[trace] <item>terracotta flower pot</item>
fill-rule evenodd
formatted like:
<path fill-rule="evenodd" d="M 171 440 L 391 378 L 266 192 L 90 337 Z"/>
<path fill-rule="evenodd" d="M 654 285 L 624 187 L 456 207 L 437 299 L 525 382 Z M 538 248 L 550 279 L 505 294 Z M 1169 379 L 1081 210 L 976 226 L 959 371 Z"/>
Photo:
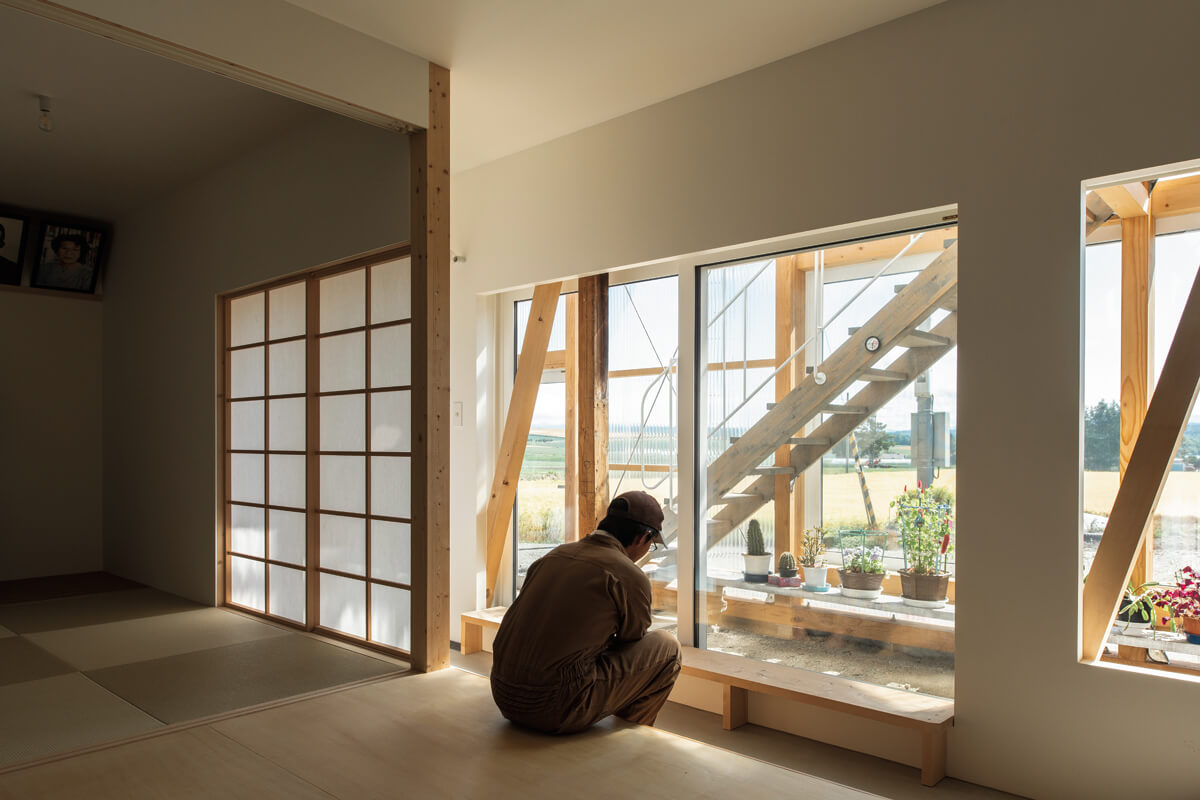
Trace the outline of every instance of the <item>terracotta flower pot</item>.
<path fill-rule="evenodd" d="M 916 574 L 902 570 L 900 573 L 903 599 L 908 604 L 929 607 L 939 607 L 945 604 L 948 591 L 949 573 L 938 575 Z"/>
<path fill-rule="evenodd" d="M 1190 643 L 1196 644 L 1200 644 L 1200 618 L 1190 617 L 1182 617 L 1182 629 L 1187 636 Z"/>

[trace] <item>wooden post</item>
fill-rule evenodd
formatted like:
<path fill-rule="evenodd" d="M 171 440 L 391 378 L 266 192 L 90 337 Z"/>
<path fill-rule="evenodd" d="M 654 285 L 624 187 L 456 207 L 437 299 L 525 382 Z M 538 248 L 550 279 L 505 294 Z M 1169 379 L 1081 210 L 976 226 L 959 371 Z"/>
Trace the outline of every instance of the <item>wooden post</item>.
<path fill-rule="evenodd" d="M 578 443 L 579 439 L 577 426 L 578 406 L 578 293 L 572 293 L 565 297 L 565 358 L 564 379 L 565 401 L 565 468 L 564 491 L 564 538 L 566 542 L 576 541 L 580 535 L 578 524 Z"/>
<path fill-rule="evenodd" d="M 1092 662 L 1100 656 L 1124 589 L 1128 583 L 1152 513 L 1160 496 L 1193 406 L 1200 381 L 1200 278 L 1199 274 L 1191 289 L 1157 386 L 1147 411 L 1084 588 L 1081 659 Z"/>
<path fill-rule="evenodd" d="M 583 536 L 592 531 L 603 516 L 608 504 L 608 294 L 609 280 L 606 273 L 580 279 L 578 297 L 577 360 L 578 474 L 578 497 L 577 536 Z"/>
<path fill-rule="evenodd" d="M 411 656 L 413 669 L 422 672 L 449 667 L 450 636 L 449 491 L 450 480 L 449 425 L 450 248 L 449 243 L 450 207 L 450 74 L 445 67 L 429 64 L 429 129 L 410 136 L 412 196 L 411 206 L 412 270 L 412 510 Z"/>
<path fill-rule="evenodd" d="M 1121 422 L 1120 471 L 1123 478 L 1145 416 L 1150 392 L 1153 343 L 1150 322 L 1151 296 L 1150 289 L 1153 279 L 1154 220 L 1149 216 L 1122 217 L 1121 344 Z M 1144 542 L 1130 580 L 1136 586 L 1153 578 L 1153 537 L 1148 537 Z"/>
<path fill-rule="evenodd" d="M 500 566 L 507 548 L 518 481 L 535 405 L 545 365 L 547 350 L 562 282 L 552 282 L 535 288 L 502 437 L 486 514 L 487 541 L 486 582 L 487 605 L 491 606 Z"/>
<path fill-rule="evenodd" d="M 801 346 L 807 339 L 807 272 L 813 269 L 815 258 L 812 252 L 796 256 L 791 284 L 791 342 L 790 346 L 793 351 Z M 808 485 L 805 473 L 800 471 L 792 484 L 791 507 L 791 545 L 798 549 L 806 523 L 806 492 Z M 809 354 L 806 350 L 792 361 L 790 378 L 793 387 L 798 386 L 804 379 Z M 807 432 L 803 429 L 797 432 L 802 436 Z"/>
<path fill-rule="evenodd" d="M 796 255 L 777 257 L 775 267 L 776 286 L 775 307 L 776 318 L 775 355 L 775 367 L 779 367 L 794 352 L 793 296 L 795 279 L 803 280 L 803 275 L 796 272 Z M 795 552 L 791 494 L 791 479 L 786 473 L 774 476 L 774 564 L 778 565 L 779 556 L 784 552 Z M 793 388 L 791 364 L 780 372 L 775 377 L 775 402 L 781 401 Z M 775 466 L 790 466 L 790 446 L 786 444 L 775 450 Z"/>

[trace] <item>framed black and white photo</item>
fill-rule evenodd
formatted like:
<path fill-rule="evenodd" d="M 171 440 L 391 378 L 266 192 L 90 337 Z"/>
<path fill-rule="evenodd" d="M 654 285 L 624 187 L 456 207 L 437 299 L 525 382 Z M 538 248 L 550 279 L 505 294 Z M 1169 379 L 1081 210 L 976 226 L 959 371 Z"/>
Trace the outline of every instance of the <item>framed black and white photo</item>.
<path fill-rule="evenodd" d="M 29 226 L 28 219 L 0 210 L 0 284 L 19 285 L 21 281 L 24 259 L 26 232 Z"/>
<path fill-rule="evenodd" d="M 31 286 L 40 288 L 89 293 L 94 293 L 108 250 L 110 230 L 107 226 L 48 218 L 42 223 Z"/>

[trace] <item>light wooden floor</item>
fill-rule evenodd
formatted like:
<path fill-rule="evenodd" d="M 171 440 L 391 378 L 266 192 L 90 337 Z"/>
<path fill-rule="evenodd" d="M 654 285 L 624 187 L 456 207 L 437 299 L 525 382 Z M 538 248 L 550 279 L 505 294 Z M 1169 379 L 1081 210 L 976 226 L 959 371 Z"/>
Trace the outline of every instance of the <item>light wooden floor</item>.
<path fill-rule="evenodd" d="M 487 679 L 452 668 L 438 673 L 396 678 L 218 722 L 0 775 L 0 798 L 128 798 L 132 797 L 445 798 L 709 798 L 723 800 L 743 796 L 751 786 L 755 796 L 842 800 L 879 797 L 659 730 L 610 720 L 583 734 L 554 738 L 522 730 L 504 721 L 493 705 Z"/>

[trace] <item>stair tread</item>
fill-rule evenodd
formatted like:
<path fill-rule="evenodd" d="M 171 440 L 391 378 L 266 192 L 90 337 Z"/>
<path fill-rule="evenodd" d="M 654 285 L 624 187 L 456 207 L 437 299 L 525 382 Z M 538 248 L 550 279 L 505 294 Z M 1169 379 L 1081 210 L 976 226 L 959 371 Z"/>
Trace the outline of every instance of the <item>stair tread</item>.
<path fill-rule="evenodd" d="M 869 409 L 865 406 L 830 404 L 822 408 L 822 413 L 862 414 L 866 414 Z"/>
<path fill-rule="evenodd" d="M 883 369 L 869 368 L 859 372 L 859 379 L 873 381 L 908 381 L 910 376 L 905 372 Z"/>
<path fill-rule="evenodd" d="M 913 330 L 901 337 L 898 343 L 904 347 L 939 346 L 943 346 L 951 344 L 951 340 L 946 337 L 919 330 Z"/>
<path fill-rule="evenodd" d="M 769 466 L 765 467 L 758 467 L 751 471 L 753 474 L 766 475 L 789 474 L 794 474 L 795 472 L 794 468 L 787 466 Z"/>

